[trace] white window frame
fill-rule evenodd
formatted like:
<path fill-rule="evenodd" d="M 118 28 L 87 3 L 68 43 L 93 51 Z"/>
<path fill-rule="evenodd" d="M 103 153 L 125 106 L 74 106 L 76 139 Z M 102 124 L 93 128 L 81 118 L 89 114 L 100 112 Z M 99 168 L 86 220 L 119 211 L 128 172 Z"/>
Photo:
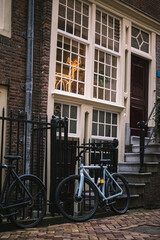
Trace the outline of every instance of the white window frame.
<path fill-rule="evenodd" d="M 85 56 L 83 56 L 81 55 L 79 50 L 80 48 L 78 47 L 78 53 L 75 53 L 70 50 L 70 51 L 65 50 L 62 45 L 62 48 L 59 48 L 57 45 L 57 51 L 58 49 L 62 51 L 62 57 L 61 61 L 56 60 L 56 64 L 58 64 L 58 62 L 61 66 L 61 74 L 56 73 L 56 70 L 55 73 L 55 84 L 56 86 L 56 79 L 56 78 L 60 78 L 60 90 L 59 88 L 58 90 L 55 85 L 55 87 L 56 90 L 79 96 L 83 96 L 85 95 L 85 91 L 86 73 L 86 63 L 87 47 L 84 43 L 78 42 L 78 46 L 81 44 L 85 45 Z M 74 71 L 74 68 L 77 69 L 76 72 L 76 74 L 78 74 L 78 70 L 80 70 L 84 71 L 84 82 L 79 80 L 79 78 L 76 79 L 72 78 L 72 73 L 70 72 L 71 73 L 67 76 L 63 76 L 62 69 L 63 64 L 65 64 L 71 70 L 73 68 Z M 85 68 L 82 68 L 79 64 L 80 63 L 78 59 L 78 65 L 75 67 L 74 66 L 72 67 L 71 58 L 71 54 L 74 54 L 78 56 L 78 58 L 80 57 L 85 59 Z M 80 83 L 81 84 L 84 86 L 83 91 L 84 89 L 84 94 L 80 94 L 78 93 L 78 89 L 76 89 L 76 93 L 72 92 L 71 91 L 71 83 L 77 82 L 76 83 L 78 87 Z M 70 56 L 69 62 L 68 64 L 63 62 L 63 58 L 64 52 L 68 52 Z M 63 83 L 63 79 L 67 79 L 66 80 L 68 83 L 68 91 L 63 90 L 62 88 Z M 67 38 L 71 41 L 69 42 L 75 41 L 75 39 L 69 38 L 63 34 L 57 34 L 57 36 L 61 36 L 62 38 L 62 39 Z M 57 57 L 57 54 L 56 55 Z"/>
<path fill-rule="evenodd" d="M 110 78 L 110 88 L 106 88 L 105 86 L 105 78 L 104 80 L 104 87 L 102 88 L 98 86 L 98 78 L 97 81 L 97 97 L 94 97 L 94 87 L 96 87 L 96 85 L 94 85 L 94 78 L 93 81 L 93 99 L 100 100 L 106 102 L 113 103 L 117 103 L 118 87 L 118 78 L 119 62 L 119 58 L 118 56 L 107 51 L 105 51 L 99 47 L 98 49 L 96 46 L 95 51 L 98 50 L 100 52 L 101 50 L 104 54 L 105 55 L 107 54 L 111 56 L 111 58 L 114 57 L 116 57 L 117 61 L 117 67 L 113 66 L 112 62 L 111 61 L 111 65 L 106 64 L 106 61 L 104 61 L 104 65 L 106 65 L 103 67 L 109 66 L 110 68 L 110 76 L 105 75 L 104 74 L 104 78 L 107 76 L 107 78 Z M 110 94 L 110 100 L 105 100 L 105 98 L 103 99 L 98 98 L 98 90 L 99 88 L 102 89 L 104 90 L 102 91 L 109 90 Z M 116 99 L 115 101 L 111 101 L 111 93 L 114 92 L 116 93 Z M 116 90 L 113 90 L 111 86 L 112 84 L 112 80 L 115 80 L 116 82 Z M 113 78 L 112 75 L 112 68 L 115 68 L 116 70 L 116 78 Z M 99 71 L 97 71 L 97 79 L 98 77 L 99 75 L 100 77 Z M 94 70 L 93 74 L 93 78 L 96 73 Z M 98 59 L 96 62 L 99 63 L 100 63 Z M 95 56 L 94 58 L 94 64 L 95 62 Z M 105 92 L 104 91 L 104 96 L 105 96 Z"/>
<path fill-rule="evenodd" d="M 56 89 L 56 86 L 53 91 L 64 95 L 71 95 L 76 97 L 85 98 L 86 94 L 86 85 L 87 67 L 87 56 L 88 46 L 90 42 L 90 22 L 91 10 L 91 6 L 90 4 L 85 2 L 86 1 L 80 1 L 89 6 L 89 10 L 88 25 L 88 40 L 84 39 L 81 37 L 76 36 L 67 32 L 57 28 L 57 36 L 60 35 L 67 38 L 74 40 L 85 45 L 86 46 L 85 61 L 85 70 L 84 79 L 85 77 L 84 86 L 84 94 L 78 94 L 78 92 L 74 93 L 73 93 L 69 91 L 65 91 L 61 89 Z M 55 80 L 54 80 L 56 83 L 56 65 L 55 68 L 55 77 L 54 75 Z M 59 12 L 58 13 L 57 16 L 58 18 L 59 16 Z M 58 5 L 58 10 L 59 11 L 59 4 Z M 70 81 L 72 80 L 70 77 Z M 77 83 L 78 85 L 78 81 L 77 79 Z M 56 55 L 57 57 L 57 52 Z M 56 62 L 57 64 L 57 59 Z"/>
<path fill-rule="evenodd" d="M 54 107 L 55 109 L 55 104 L 61 104 L 61 116 L 60 116 L 63 120 L 64 119 L 63 115 L 62 117 L 63 105 L 68 105 L 69 107 L 69 117 L 67 117 L 68 119 L 68 136 L 71 137 L 77 137 L 79 136 L 78 133 L 79 117 L 79 106 L 74 104 L 67 103 L 67 102 L 65 103 L 57 100 L 56 102 L 55 100 Z M 77 107 L 77 119 L 74 119 L 70 118 L 71 108 L 71 106 Z M 70 121 L 72 120 L 76 121 L 76 133 L 70 133 Z M 58 116 L 60 115 L 56 115 L 56 117 L 60 117 Z"/>
<path fill-rule="evenodd" d="M 97 131 L 98 131 L 97 135 L 93 135 L 93 134 L 91 135 L 92 139 L 103 140 L 107 140 L 107 139 L 111 140 L 116 138 L 117 139 L 118 139 L 118 135 L 119 123 L 119 114 L 115 112 L 109 111 L 105 111 L 107 110 L 101 109 L 93 108 L 93 111 L 96 110 L 94 111 L 98 111 L 98 117 L 97 115 L 98 121 L 96 122 L 93 121 L 93 116 L 92 119 L 92 129 L 93 127 L 93 123 L 96 123 L 98 125 L 97 127 Z M 99 125 L 101 124 L 99 121 L 99 113 L 100 111 L 104 112 L 104 123 L 102 123 L 103 126 L 104 124 L 104 135 L 105 135 L 105 126 L 109 125 L 110 127 L 110 137 L 106 136 L 102 136 L 99 135 Z M 117 135 L 116 137 L 112 137 L 112 127 L 113 127 L 116 126 L 117 128 Z M 111 123 L 109 124 L 110 123 L 106 123 L 106 113 L 110 113 L 111 115 Z M 113 114 L 116 114 L 117 116 L 117 125 L 112 123 Z M 92 111 L 92 115 L 93 113 Z"/>
<path fill-rule="evenodd" d="M 151 52 L 150 53 L 151 43 L 151 39 L 150 32 L 146 30 L 139 26 L 133 24 L 132 23 L 131 28 L 133 27 L 138 29 L 140 33 L 141 31 L 147 33 L 149 36 L 149 44 L 148 42 L 149 47 L 147 48 L 149 48 L 149 52 L 148 53 L 140 49 L 136 48 L 132 46 L 132 36 L 133 38 L 132 33 L 132 28 L 131 31 L 131 48 L 132 52 L 136 52 L 140 55 L 143 55 L 150 56 Z"/>
<path fill-rule="evenodd" d="M 115 20 L 119 20 L 120 26 L 119 39 L 118 44 L 119 42 L 119 50 L 118 52 L 110 49 L 107 47 L 105 47 L 99 44 L 96 44 L 96 40 L 95 42 L 95 46 L 96 48 L 100 48 L 103 49 L 103 50 L 113 54 L 115 54 L 119 56 L 120 56 L 121 50 L 121 24 L 122 26 L 121 20 L 120 18 L 111 14 L 106 10 L 104 9 L 100 9 L 97 5 L 96 10 L 96 11 L 100 11 L 101 13 L 105 13 L 107 16 L 107 20 L 108 22 L 108 18 L 111 17 Z M 95 29 L 96 27 L 96 12 L 95 14 Z M 109 35 L 107 30 L 107 38 L 109 38 Z M 107 21 L 107 29 L 109 28 L 108 23 Z M 113 44 L 114 42 L 114 41 L 117 42 L 117 41 L 114 40 L 114 37 L 113 39 Z M 94 38 L 96 35 L 96 29 L 95 31 L 95 35 Z M 99 26 L 102 28 L 102 25 Z M 114 36 L 114 31 L 113 34 Z M 107 41 L 108 43 L 108 40 Z"/>

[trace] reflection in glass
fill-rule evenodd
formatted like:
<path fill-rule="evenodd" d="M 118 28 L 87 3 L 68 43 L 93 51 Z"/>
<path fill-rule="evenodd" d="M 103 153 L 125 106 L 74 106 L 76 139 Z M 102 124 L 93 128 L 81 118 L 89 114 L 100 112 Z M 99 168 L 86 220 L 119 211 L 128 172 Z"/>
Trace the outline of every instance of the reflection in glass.
<path fill-rule="evenodd" d="M 109 137 L 110 137 L 110 136 L 111 132 L 110 134 L 111 127 L 108 125 L 106 125 L 106 135 L 104 136 Z"/>
<path fill-rule="evenodd" d="M 117 137 L 117 127 L 116 126 L 112 126 L 112 137 Z"/>
<path fill-rule="evenodd" d="M 55 116 L 59 116 L 59 115 L 61 111 L 61 104 L 59 103 L 55 103 L 54 106 L 54 114 Z"/>
<path fill-rule="evenodd" d="M 104 111 L 99 111 L 99 122 L 104 123 Z"/>
<path fill-rule="evenodd" d="M 71 112 L 70 117 L 76 119 L 77 119 L 77 107 L 75 106 L 71 106 Z"/>
<path fill-rule="evenodd" d="M 96 123 L 92 123 L 92 135 L 96 135 L 95 136 L 97 135 L 97 124 Z"/>
<path fill-rule="evenodd" d="M 77 122 L 73 120 L 70 120 L 70 133 L 74 133 L 75 135 L 76 132 Z"/>
<path fill-rule="evenodd" d="M 99 124 L 99 136 L 104 136 L 104 125 L 103 124 Z"/>
<path fill-rule="evenodd" d="M 66 117 L 69 117 L 69 105 L 65 105 L 64 103 L 63 107 L 63 111 L 62 116 L 64 117 L 68 116 Z"/>
<path fill-rule="evenodd" d="M 106 123 L 110 124 L 111 122 L 111 113 L 107 112 L 106 113 Z"/>
<path fill-rule="evenodd" d="M 113 114 L 112 119 L 112 124 L 118 125 L 117 124 L 117 114 Z"/>
<path fill-rule="evenodd" d="M 93 110 L 93 121 L 96 122 L 98 121 L 98 111 L 97 110 Z"/>

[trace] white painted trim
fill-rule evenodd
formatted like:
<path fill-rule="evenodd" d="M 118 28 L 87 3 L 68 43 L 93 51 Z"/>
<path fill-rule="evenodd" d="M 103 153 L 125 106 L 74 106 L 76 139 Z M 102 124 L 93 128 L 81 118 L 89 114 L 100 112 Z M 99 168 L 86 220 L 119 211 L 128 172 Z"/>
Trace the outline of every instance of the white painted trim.
<path fill-rule="evenodd" d="M 12 0 L 0 0 L 0 34 L 5 36 L 11 38 L 11 12 Z"/>

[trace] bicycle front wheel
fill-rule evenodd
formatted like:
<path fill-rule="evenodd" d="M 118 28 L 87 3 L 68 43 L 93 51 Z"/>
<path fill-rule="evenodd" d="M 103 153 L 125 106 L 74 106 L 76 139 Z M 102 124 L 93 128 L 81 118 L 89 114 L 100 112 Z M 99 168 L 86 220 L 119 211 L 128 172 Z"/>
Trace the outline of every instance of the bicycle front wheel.
<path fill-rule="evenodd" d="M 64 216 L 70 220 L 78 222 L 81 222 L 89 219 L 93 216 L 96 211 L 98 204 L 99 198 L 97 189 L 91 181 L 85 177 L 84 179 L 84 183 L 82 191 L 82 194 L 80 198 L 78 198 L 78 193 L 80 180 L 80 176 L 76 175 L 72 175 L 68 177 L 61 181 L 57 188 L 55 197 L 56 203 L 60 211 Z"/>
<path fill-rule="evenodd" d="M 38 178 L 33 175 L 24 175 L 20 177 L 20 178 L 22 182 L 28 190 L 33 198 L 31 200 L 30 198 L 26 192 L 26 191 L 19 181 L 14 181 L 9 188 L 6 198 L 6 204 L 7 206 L 16 204 L 21 206 L 18 206 L 14 207 L 8 212 L 11 213 L 17 213 L 10 217 L 11 222 L 17 226 L 17 227 L 24 228 L 34 227 L 41 221 L 44 216 L 46 212 L 46 192 L 45 187 L 39 178 Z M 25 202 L 27 202 L 27 204 L 23 205 L 21 205 Z"/>
<path fill-rule="evenodd" d="M 109 204 L 110 209 L 114 211 L 115 213 L 120 214 L 124 214 L 128 209 L 130 201 L 130 195 L 127 181 L 126 180 L 123 176 L 117 173 L 113 173 L 112 176 L 114 179 L 118 184 L 122 190 L 122 195 L 118 195 L 120 196 L 114 198 L 110 200 Z M 106 190 L 107 196 L 111 196 L 120 192 L 120 190 L 113 180 L 110 178 L 109 178 L 106 184 Z"/>

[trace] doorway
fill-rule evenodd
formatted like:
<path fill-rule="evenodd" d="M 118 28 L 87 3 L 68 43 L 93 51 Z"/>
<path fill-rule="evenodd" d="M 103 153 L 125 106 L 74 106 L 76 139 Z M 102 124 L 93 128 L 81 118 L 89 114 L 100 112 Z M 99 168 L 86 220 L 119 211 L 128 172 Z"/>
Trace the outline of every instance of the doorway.
<path fill-rule="evenodd" d="M 130 123 L 131 135 L 134 136 L 138 136 L 140 135 L 140 131 L 137 127 L 137 122 L 141 121 L 145 121 L 147 120 L 148 112 L 148 76 L 149 62 L 146 60 L 136 56 L 132 55 L 131 58 L 131 92 L 130 111 Z"/>

